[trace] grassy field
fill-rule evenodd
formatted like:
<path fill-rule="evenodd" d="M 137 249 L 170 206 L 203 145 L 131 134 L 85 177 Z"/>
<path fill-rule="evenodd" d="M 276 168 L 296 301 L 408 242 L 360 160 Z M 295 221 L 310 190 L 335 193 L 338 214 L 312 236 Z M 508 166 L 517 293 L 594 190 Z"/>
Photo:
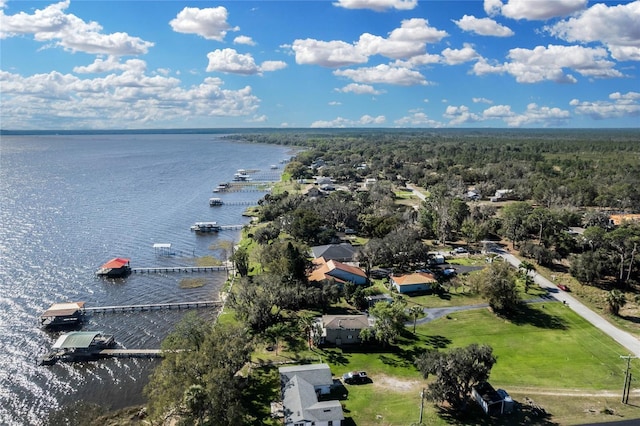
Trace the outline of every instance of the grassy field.
<path fill-rule="evenodd" d="M 416 334 L 406 333 L 396 346 L 387 349 L 359 348 L 348 350 L 333 348 L 312 351 L 304 350 L 298 345 L 296 353 L 284 351 L 276 358 L 271 351 L 255 354 L 262 361 L 287 361 L 305 358 L 313 362 L 328 362 L 335 377 L 354 369 L 366 370 L 374 381 L 369 385 L 347 386 L 348 396 L 343 402 L 348 425 L 409 425 L 418 421 L 420 402 L 420 391 L 427 383 L 413 365 L 413 359 L 427 347 L 444 349 L 478 343 L 491 345 L 498 360 L 492 371 L 490 380 L 494 387 L 506 389 L 520 404 L 528 397 L 544 407 L 549 416 L 541 418 L 533 418 L 525 405 L 518 414 L 503 420 L 488 421 L 475 407 L 466 418 L 452 418 L 429 402 L 425 402 L 423 422 L 427 424 L 573 424 L 608 421 L 640 417 L 640 395 L 633 394 L 630 402 L 637 405 L 624 405 L 619 402 L 626 363 L 620 356 L 625 354 L 624 349 L 559 302 L 528 305 L 519 316 L 510 321 L 499 318 L 486 309 L 461 312 L 418 326 Z M 632 363 L 632 374 L 639 378 L 640 369 Z M 638 383 L 634 379 L 632 389 Z"/>

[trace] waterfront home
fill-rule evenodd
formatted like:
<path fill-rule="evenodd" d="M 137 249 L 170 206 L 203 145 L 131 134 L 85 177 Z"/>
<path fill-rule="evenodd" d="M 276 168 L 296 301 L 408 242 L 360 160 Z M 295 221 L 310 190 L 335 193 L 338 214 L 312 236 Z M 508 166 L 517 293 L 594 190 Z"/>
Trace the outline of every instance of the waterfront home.
<path fill-rule="evenodd" d="M 355 284 L 362 285 L 367 284 L 368 280 L 364 271 L 360 268 L 333 260 L 327 260 L 322 257 L 313 260 L 313 269 L 308 277 L 308 281 L 319 281 L 328 280 L 336 282 L 338 284 L 343 284 L 347 282 L 351 282 Z"/>
<path fill-rule="evenodd" d="M 401 294 L 416 292 L 423 292 L 431 290 L 433 285 L 438 281 L 433 274 L 424 272 L 416 272 L 414 273 L 396 276 L 394 275 L 390 276 L 390 284 Z"/>
<path fill-rule="evenodd" d="M 326 260 L 334 260 L 340 262 L 352 262 L 356 249 L 349 243 L 342 243 L 338 244 L 331 244 L 311 247 L 311 253 L 314 258 L 318 258 L 322 257 Z"/>
<path fill-rule="evenodd" d="M 84 306 L 85 302 L 71 302 L 67 303 L 53 303 L 40 317 L 40 324 L 42 327 L 53 328 L 72 327 L 76 326 L 82 322 L 84 318 Z"/>
<path fill-rule="evenodd" d="M 125 277 L 131 273 L 130 260 L 125 258 L 121 258 L 117 257 L 119 258 L 114 258 L 104 264 L 96 271 L 96 275 L 101 276 L 112 278 Z"/>
<path fill-rule="evenodd" d="M 366 315 L 323 315 L 321 321 L 322 331 L 321 344 L 330 344 L 338 346 L 361 343 L 360 332 L 364 329 L 371 328 L 370 318 Z"/>
<path fill-rule="evenodd" d="M 330 394 L 333 380 L 329 365 L 324 364 L 315 364 L 281 367 L 279 369 L 281 384 L 281 393 L 285 426 L 341 426 L 344 416 L 340 402 L 336 400 L 319 401 L 320 397 Z"/>

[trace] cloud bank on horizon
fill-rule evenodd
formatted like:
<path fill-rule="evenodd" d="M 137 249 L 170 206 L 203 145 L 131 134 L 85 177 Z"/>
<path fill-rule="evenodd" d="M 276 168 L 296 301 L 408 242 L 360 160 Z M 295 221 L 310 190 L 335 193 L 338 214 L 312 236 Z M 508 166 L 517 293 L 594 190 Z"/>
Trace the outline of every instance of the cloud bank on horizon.
<path fill-rule="evenodd" d="M 251 127 L 535 127 L 640 127 L 640 86 L 637 67 L 640 62 L 640 0 L 595 2 L 584 0 L 514 0 L 452 1 L 383 0 L 187 2 L 127 0 L 114 4 L 108 1 L 17 2 L 0 0 L 0 125 L 2 129 L 109 129 Z"/>

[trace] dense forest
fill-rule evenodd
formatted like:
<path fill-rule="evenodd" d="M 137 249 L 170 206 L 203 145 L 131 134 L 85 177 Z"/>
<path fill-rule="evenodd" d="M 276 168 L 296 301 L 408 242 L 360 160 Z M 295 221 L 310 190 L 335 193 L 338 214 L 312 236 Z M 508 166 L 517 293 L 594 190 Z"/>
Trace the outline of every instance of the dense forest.
<path fill-rule="evenodd" d="M 424 248 L 418 241 L 432 239 L 442 245 L 456 240 L 472 245 L 484 239 L 507 240 L 524 256 L 546 267 L 563 262 L 582 283 L 628 288 L 637 281 L 637 247 L 640 237 L 638 224 L 630 221 L 613 227 L 609 215 L 640 212 L 640 132 L 633 130 L 542 130 L 516 131 L 480 130 L 432 131 L 291 131 L 241 135 L 244 141 L 290 145 L 301 149 L 285 169 L 294 181 L 323 175 L 351 190 L 332 192 L 320 198 L 288 193 L 268 196 L 262 201 L 261 220 L 276 223 L 303 245 L 327 244 L 343 229 L 352 229 L 369 240 L 359 253 L 364 266 L 383 264 L 402 271 L 418 266 L 424 258 Z M 418 211 L 395 203 L 395 189 L 404 188 L 408 182 L 427 190 L 428 196 Z M 499 190 L 506 190 L 505 203 L 486 202 Z M 377 183 L 367 192 L 356 190 L 367 178 Z"/>

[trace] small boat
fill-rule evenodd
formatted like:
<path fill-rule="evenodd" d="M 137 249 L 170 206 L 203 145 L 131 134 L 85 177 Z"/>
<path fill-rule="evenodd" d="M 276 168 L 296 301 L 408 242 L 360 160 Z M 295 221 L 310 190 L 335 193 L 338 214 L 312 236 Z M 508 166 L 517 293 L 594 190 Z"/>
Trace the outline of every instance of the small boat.
<path fill-rule="evenodd" d="M 278 166 L 275 164 L 273 164 L 269 167 L 273 170 L 278 169 Z"/>
<path fill-rule="evenodd" d="M 115 258 L 104 264 L 96 271 L 96 275 L 100 276 L 104 276 L 110 278 L 115 278 L 126 277 L 132 272 L 129 264 L 130 260 L 125 258 Z"/>
<path fill-rule="evenodd" d="M 241 182 L 245 181 L 249 181 L 251 180 L 248 174 L 244 173 L 235 173 L 233 179 L 235 181 L 241 181 Z"/>
<path fill-rule="evenodd" d="M 85 302 L 72 302 L 70 303 L 53 303 L 40 317 L 40 325 L 45 328 L 68 328 L 75 327 L 84 321 L 84 306 Z"/>
<path fill-rule="evenodd" d="M 199 232 L 202 233 L 206 233 L 217 232 L 221 229 L 220 225 L 217 224 L 217 222 L 196 222 L 195 224 L 190 227 L 191 231 Z"/>
<path fill-rule="evenodd" d="M 222 199 L 218 198 L 210 198 L 209 201 L 209 205 L 212 206 L 222 206 L 223 204 L 223 203 Z"/>

